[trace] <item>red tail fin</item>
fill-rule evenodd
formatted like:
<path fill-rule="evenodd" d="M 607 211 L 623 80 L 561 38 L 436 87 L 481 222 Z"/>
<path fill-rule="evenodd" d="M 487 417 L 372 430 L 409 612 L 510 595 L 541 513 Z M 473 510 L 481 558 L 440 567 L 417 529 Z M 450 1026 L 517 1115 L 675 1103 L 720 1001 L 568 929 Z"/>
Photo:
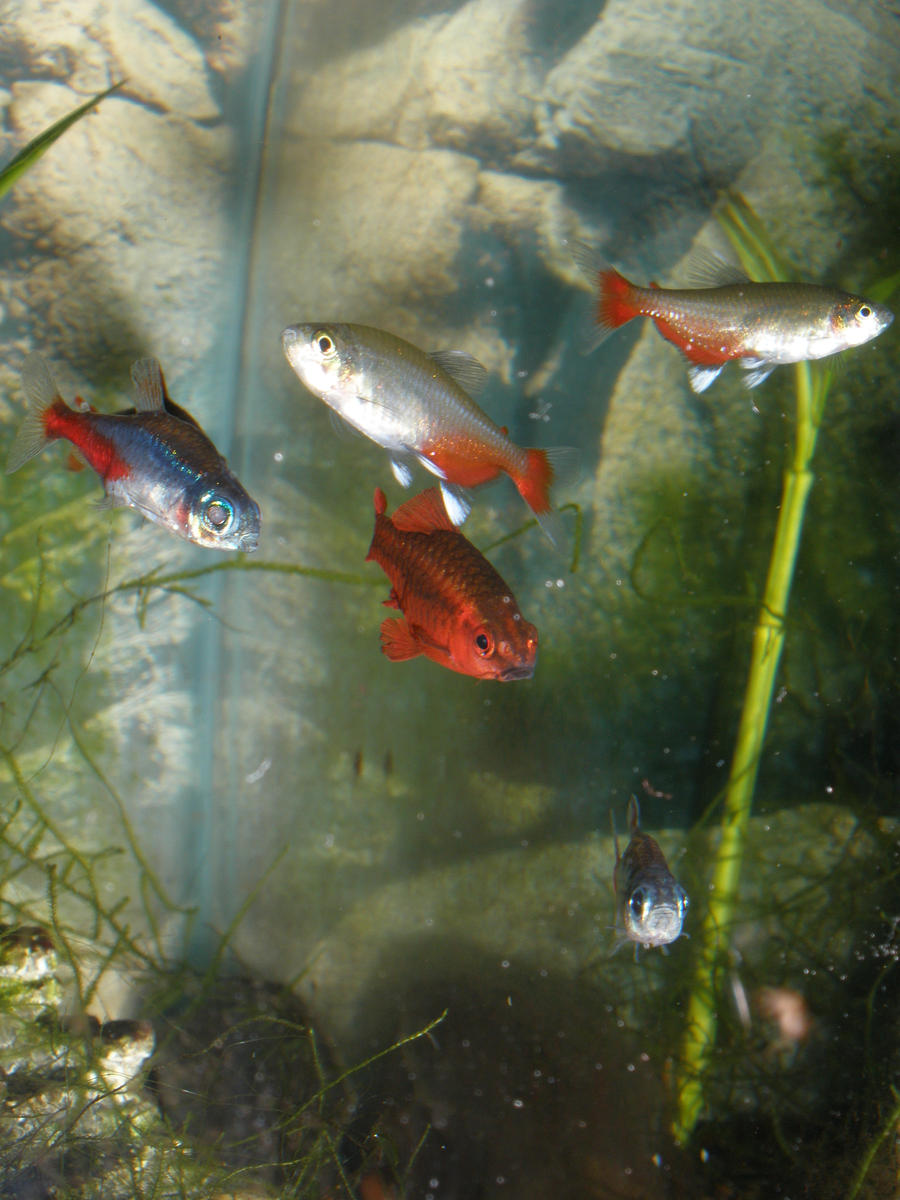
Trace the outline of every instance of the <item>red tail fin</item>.
<path fill-rule="evenodd" d="M 617 328 L 639 315 L 639 309 L 634 302 L 633 293 L 633 285 L 611 266 L 598 271 L 597 280 L 597 302 L 596 321 L 601 330 L 607 332 Z"/>
<path fill-rule="evenodd" d="M 531 510 L 537 514 L 548 512 L 551 506 L 549 493 L 554 477 L 554 470 L 549 458 L 547 451 L 539 449 L 527 449 L 527 468 L 521 476 L 513 478 L 516 486 Z"/>

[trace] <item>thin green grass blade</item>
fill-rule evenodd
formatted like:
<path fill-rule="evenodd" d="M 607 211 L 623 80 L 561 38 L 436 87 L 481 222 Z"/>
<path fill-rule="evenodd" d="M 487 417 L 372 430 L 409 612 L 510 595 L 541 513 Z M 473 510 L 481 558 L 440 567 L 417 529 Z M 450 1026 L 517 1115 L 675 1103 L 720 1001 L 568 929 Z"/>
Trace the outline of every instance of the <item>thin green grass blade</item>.
<path fill-rule="evenodd" d="M 124 81 L 119 81 L 95 96 L 56 122 L 29 142 L 0 172 L 0 199 L 4 196 L 17 181 L 68 129 L 99 104 L 103 99 L 123 85 Z"/>

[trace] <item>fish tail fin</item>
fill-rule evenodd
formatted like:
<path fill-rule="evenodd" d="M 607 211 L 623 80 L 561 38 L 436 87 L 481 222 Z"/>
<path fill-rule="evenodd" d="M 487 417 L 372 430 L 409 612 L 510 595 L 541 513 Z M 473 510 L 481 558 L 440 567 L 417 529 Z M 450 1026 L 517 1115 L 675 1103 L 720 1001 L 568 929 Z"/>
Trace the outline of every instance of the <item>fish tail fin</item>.
<path fill-rule="evenodd" d="M 635 300 L 634 286 L 591 247 L 577 241 L 571 248 L 574 260 L 595 291 L 596 298 L 595 325 L 585 337 L 586 349 L 595 349 L 613 331 L 640 314 L 640 310 Z"/>
<path fill-rule="evenodd" d="M 633 285 L 613 267 L 606 265 L 598 270 L 596 283 L 597 295 L 596 320 L 599 332 L 604 336 L 641 314 L 633 295 Z"/>
<path fill-rule="evenodd" d="M 553 509 L 550 498 L 550 487 L 570 480 L 577 471 L 578 451 L 571 447 L 558 447 L 550 449 L 527 449 L 525 470 L 520 474 L 512 476 L 515 485 L 552 543 L 557 546 L 561 545 L 562 534 L 558 515 Z"/>
<path fill-rule="evenodd" d="M 54 409 L 67 408 L 58 392 L 46 363 L 40 354 L 33 353 L 25 360 L 21 374 L 22 382 L 28 401 L 28 411 L 20 426 L 10 451 L 6 466 L 6 474 L 14 472 L 27 461 L 41 452 L 57 436 L 48 432 L 48 418 Z"/>

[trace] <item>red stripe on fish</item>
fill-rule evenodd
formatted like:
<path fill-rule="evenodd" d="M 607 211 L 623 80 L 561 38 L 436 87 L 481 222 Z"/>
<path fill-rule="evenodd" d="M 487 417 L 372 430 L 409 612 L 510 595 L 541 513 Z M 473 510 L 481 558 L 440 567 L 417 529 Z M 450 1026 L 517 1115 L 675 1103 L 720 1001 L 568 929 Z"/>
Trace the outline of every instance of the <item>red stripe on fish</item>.
<path fill-rule="evenodd" d="M 85 419 L 85 414 L 73 410 L 58 396 L 42 413 L 42 421 L 46 439 L 51 440 L 62 438 L 70 441 L 79 451 L 104 482 L 129 477 L 132 468 L 119 456 L 111 440 L 96 433 L 90 421 Z"/>

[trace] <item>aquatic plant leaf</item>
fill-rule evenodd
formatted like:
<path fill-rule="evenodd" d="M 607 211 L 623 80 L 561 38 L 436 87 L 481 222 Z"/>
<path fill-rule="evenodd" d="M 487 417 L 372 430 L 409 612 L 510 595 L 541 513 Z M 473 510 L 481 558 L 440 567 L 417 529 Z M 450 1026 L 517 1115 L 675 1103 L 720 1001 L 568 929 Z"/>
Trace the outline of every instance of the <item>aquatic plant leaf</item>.
<path fill-rule="evenodd" d="M 0 199 L 4 196 L 17 181 L 68 129 L 99 104 L 103 99 L 123 85 L 124 80 L 120 80 L 95 96 L 53 124 L 29 142 L 0 172 Z"/>

